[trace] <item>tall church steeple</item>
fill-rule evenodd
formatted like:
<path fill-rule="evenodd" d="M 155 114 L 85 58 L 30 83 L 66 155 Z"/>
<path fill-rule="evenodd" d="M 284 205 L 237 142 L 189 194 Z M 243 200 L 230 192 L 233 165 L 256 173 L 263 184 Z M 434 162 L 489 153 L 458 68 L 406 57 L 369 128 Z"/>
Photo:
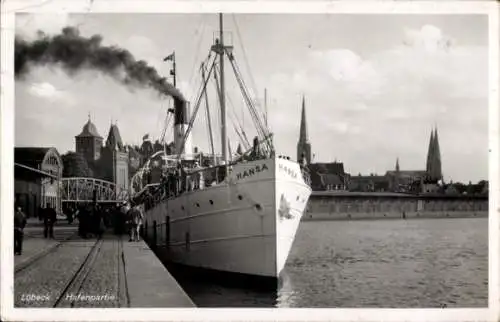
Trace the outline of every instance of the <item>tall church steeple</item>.
<path fill-rule="evenodd" d="M 302 104 L 302 112 L 301 117 L 300 132 L 299 141 L 308 142 L 307 123 L 306 119 L 305 102 L 305 98 L 303 95 Z"/>
<path fill-rule="evenodd" d="M 433 159 L 432 164 L 433 162 L 432 176 L 437 180 L 442 180 L 442 169 L 441 158 L 439 141 L 438 136 L 438 131 L 437 126 L 435 127 L 434 136 Z"/>
<path fill-rule="evenodd" d="M 396 162 L 395 170 L 398 174 L 400 170 L 399 162 L 399 158 L 397 158 L 396 161 Z"/>
<path fill-rule="evenodd" d="M 303 95 L 302 102 L 302 110 L 300 127 L 300 131 L 299 140 L 297 146 L 297 161 L 301 164 L 304 158 L 306 162 L 308 164 L 312 163 L 311 162 L 311 145 L 309 141 L 307 129 L 306 113 L 305 106 L 305 98 Z"/>
<path fill-rule="evenodd" d="M 426 168 L 427 173 L 430 174 L 431 169 L 432 157 L 434 142 L 434 133 L 431 129 L 431 134 L 429 144 L 427 157 Z"/>
<path fill-rule="evenodd" d="M 437 181 L 442 180 L 442 170 L 440 150 L 437 126 L 431 131 L 431 136 L 427 158 L 427 164 L 426 168 L 427 174 L 429 180 L 437 182 Z"/>

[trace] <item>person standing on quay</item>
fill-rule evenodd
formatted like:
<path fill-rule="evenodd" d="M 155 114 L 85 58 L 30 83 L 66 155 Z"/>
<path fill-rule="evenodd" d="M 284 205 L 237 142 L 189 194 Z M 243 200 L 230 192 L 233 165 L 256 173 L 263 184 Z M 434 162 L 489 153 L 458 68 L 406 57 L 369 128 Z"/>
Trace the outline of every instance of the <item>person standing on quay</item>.
<path fill-rule="evenodd" d="M 133 206 L 129 212 L 131 221 L 130 234 L 130 240 L 128 241 L 140 241 L 139 232 L 140 232 L 140 228 L 142 224 L 143 218 L 144 217 L 140 206 L 135 205 L 137 206 Z"/>
<path fill-rule="evenodd" d="M 78 214 L 78 218 L 79 222 L 78 229 L 79 236 L 85 239 L 87 238 L 87 228 L 88 216 L 87 209 L 86 205 L 81 205 L 79 206 L 80 208 Z"/>
<path fill-rule="evenodd" d="M 24 234 L 24 229 L 26 225 L 27 221 L 25 214 L 22 211 L 21 207 L 17 207 L 17 210 L 15 214 L 14 221 L 14 251 L 15 255 L 21 255 L 22 251 L 22 246 Z"/>
<path fill-rule="evenodd" d="M 44 215 L 45 217 L 44 213 L 45 209 L 43 208 L 41 207 L 43 206 L 39 206 L 38 209 L 38 217 L 40 222 L 44 220 Z"/>
<path fill-rule="evenodd" d="M 53 227 L 57 219 L 57 215 L 55 210 L 52 208 L 50 204 L 47 204 L 47 206 L 44 212 L 44 237 L 47 238 L 54 238 L 54 236 Z"/>

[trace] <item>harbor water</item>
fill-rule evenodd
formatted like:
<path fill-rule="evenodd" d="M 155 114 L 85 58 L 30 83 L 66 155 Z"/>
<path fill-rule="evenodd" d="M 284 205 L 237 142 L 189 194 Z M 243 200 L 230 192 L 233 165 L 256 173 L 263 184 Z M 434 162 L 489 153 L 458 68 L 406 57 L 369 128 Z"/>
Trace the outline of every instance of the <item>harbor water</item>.
<path fill-rule="evenodd" d="M 349 308 L 362 307 L 385 308 L 425 308 L 446 306 L 451 307 L 487 307 L 488 297 L 488 218 L 465 218 L 458 219 L 373 220 L 361 221 L 328 221 L 302 222 L 285 268 L 283 279 L 278 293 L 251 290 L 247 288 L 230 287 L 208 282 L 193 282 L 185 278 L 178 280 L 198 307 L 328 307 Z"/>

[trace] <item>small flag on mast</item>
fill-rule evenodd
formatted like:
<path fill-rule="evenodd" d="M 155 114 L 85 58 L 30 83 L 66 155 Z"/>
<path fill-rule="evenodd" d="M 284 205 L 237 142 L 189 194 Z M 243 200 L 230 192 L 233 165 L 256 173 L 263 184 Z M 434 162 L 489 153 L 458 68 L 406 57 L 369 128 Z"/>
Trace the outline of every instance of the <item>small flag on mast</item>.
<path fill-rule="evenodd" d="M 163 59 L 163 61 L 167 61 L 171 60 L 174 61 L 175 59 L 175 50 L 174 52 Z"/>

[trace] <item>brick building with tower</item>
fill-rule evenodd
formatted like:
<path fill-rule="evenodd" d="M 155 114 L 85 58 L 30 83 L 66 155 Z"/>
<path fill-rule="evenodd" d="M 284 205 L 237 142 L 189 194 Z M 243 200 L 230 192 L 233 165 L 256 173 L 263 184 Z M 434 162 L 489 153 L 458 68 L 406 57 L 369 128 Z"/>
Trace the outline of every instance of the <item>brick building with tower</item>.
<path fill-rule="evenodd" d="M 128 189 L 129 185 L 129 154 L 122 141 L 117 124 L 111 124 L 105 144 L 103 146 L 103 137 L 100 136 L 95 125 L 91 122 L 90 115 L 87 123 L 83 126 L 82 131 L 79 135 L 75 136 L 75 148 L 76 152 L 82 154 L 94 173 L 94 177 L 115 183 L 118 190 Z"/>

